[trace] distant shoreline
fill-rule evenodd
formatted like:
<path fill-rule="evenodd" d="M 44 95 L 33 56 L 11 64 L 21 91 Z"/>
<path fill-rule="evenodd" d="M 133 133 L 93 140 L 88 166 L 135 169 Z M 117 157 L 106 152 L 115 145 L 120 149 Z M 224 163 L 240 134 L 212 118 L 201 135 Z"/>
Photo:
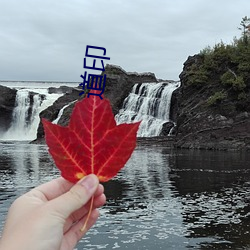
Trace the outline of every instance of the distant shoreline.
<path fill-rule="evenodd" d="M 69 81 L 59 81 L 43 80 L 19 80 L 21 81 L 17 80 L 0 80 L 0 84 L 2 82 L 21 82 L 23 83 L 28 82 L 43 83 L 53 83 L 51 82 L 56 83 L 78 83 L 82 81 L 77 82 Z"/>

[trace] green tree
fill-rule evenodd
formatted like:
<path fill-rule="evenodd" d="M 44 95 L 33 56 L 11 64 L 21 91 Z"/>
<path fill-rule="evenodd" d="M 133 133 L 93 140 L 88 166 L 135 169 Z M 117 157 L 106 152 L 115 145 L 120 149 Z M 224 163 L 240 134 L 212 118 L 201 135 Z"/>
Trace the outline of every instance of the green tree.
<path fill-rule="evenodd" d="M 237 28 L 242 31 L 242 37 L 245 43 L 246 44 L 247 44 L 249 36 L 250 36 L 250 17 L 249 19 L 246 15 L 245 17 L 243 17 L 241 22 L 240 25 L 240 26 L 242 26 Z"/>

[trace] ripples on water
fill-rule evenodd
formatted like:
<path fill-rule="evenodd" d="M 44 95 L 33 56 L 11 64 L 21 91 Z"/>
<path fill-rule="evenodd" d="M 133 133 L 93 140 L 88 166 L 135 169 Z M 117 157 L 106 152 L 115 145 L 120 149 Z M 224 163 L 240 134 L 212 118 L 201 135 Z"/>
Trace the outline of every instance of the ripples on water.
<path fill-rule="evenodd" d="M 88 249 L 156 249 L 250 249 L 249 227 L 250 217 L 249 195 L 250 181 L 250 157 L 246 154 L 218 152 L 192 151 L 179 151 L 169 152 L 159 147 L 139 145 L 124 169 L 112 180 L 105 184 L 105 192 L 107 196 L 107 205 L 101 209 L 101 216 L 98 222 L 81 241 L 77 246 L 77 250 Z M 17 144 L 0 144 L 0 174 L 1 178 L 0 193 L 0 221 L 2 222 L 10 204 L 16 197 L 30 189 L 59 175 L 57 170 L 47 153 L 46 147 L 41 145 Z"/>

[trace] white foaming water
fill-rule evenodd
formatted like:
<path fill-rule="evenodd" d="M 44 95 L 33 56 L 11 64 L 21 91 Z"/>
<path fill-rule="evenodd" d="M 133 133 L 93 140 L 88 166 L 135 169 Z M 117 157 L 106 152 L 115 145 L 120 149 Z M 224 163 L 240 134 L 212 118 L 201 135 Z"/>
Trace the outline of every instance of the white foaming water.
<path fill-rule="evenodd" d="M 4 133 L 0 139 L 1 140 L 26 141 L 35 140 L 37 135 L 37 129 L 39 125 L 40 120 L 39 113 L 44 110 L 48 107 L 52 105 L 62 94 L 49 94 L 47 89 L 24 89 L 26 88 L 17 90 L 15 103 L 15 107 L 13 111 L 11 127 Z M 38 93 L 33 96 L 32 104 L 31 103 L 30 92 L 34 92 Z M 44 96 L 44 99 L 41 97 Z"/>
<path fill-rule="evenodd" d="M 151 83 L 135 84 L 131 92 L 128 97 L 124 100 L 122 109 L 119 112 L 115 117 L 117 124 L 125 123 L 129 123 L 133 122 L 142 121 L 139 128 L 137 135 L 139 137 L 149 137 L 156 136 L 160 135 L 161 130 L 164 123 L 169 121 L 169 117 L 171 102 L 172 92 L 180 86 L 180 82 L 161 82 L 159 83 Z"/>

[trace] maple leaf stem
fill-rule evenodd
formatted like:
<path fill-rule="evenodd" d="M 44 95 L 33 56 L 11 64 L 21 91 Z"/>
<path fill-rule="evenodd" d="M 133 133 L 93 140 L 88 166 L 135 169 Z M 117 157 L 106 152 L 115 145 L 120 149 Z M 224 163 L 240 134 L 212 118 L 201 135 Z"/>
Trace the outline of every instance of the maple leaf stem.
<path fill-rule="evenodd" d="M 93 210 L 94 196 L 92 196 L 90 203 L 90 207 L 87 215 L 86 220 L 83 226 L 80 230 L 82 232 L 86 231 L 87 233 L 87 226 L 92 210 Z"/>

